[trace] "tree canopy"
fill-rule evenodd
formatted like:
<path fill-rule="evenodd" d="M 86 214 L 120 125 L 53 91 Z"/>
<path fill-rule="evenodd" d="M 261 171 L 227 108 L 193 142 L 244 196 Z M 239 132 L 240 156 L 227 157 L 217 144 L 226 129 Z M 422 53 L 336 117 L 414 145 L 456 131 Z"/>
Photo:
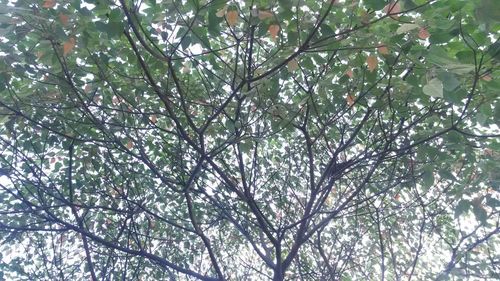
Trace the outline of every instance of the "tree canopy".
<path fill-rule="evenodd" d="M 500 279 L 500 149 L 499 108 L 500 82 L 500 3 L 496 0 L 324 0 L 0 0 L 0 280 L 496 280 Z"/>

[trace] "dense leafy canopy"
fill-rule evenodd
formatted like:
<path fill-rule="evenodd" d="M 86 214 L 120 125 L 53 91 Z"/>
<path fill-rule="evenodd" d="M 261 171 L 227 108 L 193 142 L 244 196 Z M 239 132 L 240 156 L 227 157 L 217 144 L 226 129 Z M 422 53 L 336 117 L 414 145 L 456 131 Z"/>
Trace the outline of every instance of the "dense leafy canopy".
<path fill-rule="evenodd" d="M 0 225 L 1 251 L 0 276 L 9 280 L 267 280 L 483 280 L 500 278 L 500 187 L 499 98 L 500 90 L 500 12 L 498 0 L 402 0 L 398 1 L 364 0 L 325 1 L 311 0 L 19 0 L 0 0 L 0 173 Z"/>

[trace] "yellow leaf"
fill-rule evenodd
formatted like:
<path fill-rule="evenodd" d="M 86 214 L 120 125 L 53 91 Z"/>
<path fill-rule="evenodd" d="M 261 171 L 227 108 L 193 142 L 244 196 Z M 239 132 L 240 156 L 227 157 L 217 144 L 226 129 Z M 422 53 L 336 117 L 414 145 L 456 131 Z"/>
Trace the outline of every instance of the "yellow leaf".
<path fill-rule="evenodd" d="M 353 106 L 355 103 L 355 99 L 352 95 L 348 95 L 346 99 L 347 103 L 349 106 Z"/>
<path fill-rule="evenodd" d="M 372 72 L 377 68 L 378 62 L 377 57 L 373 56 L 368 56 L 366 60 L 366 61 L 368 68 L 369 71 Z"/>
<path fill-rule="evenodd" d="M 289 72 L 292 72 L 298 69 L 299 67 L 298 61 L 295 59 L 290 60 L 287 64 L 287 68 Z"/>
<path fill-rule="evenodd" d="M 418 36 L 419 38 L 424 40 L 430 37 L 430 33 L 428 32 L 426 28 L 420 28 L 418 34 Z"/>
<path fill-rule="evenodd" d="M 235 26 L 237 24 L 238 20 L 238 11 L 236 10 L 231 10 L 226 13 L 226 19 L 229 26 Z"/>
<path fill-rule="evenodd" d="M 76 39 L 73 37 L 71 37 L 70 39 L 63 44 L 63 55 L 65 56 L 72 51 L 76 44 Z"/>
<path fill-rule="evenodd" d="M 274 42 L 275 41 L 278 34 L 280 30 L 280 26 L 276 24 L 273 24 L 269 26 L 268 30 L 271 36 L 271 38 Z"/>
<path fill-rule="evenodd" d="M 69 17 L 68 16 L 61 13 L 59 15 L 59 19 L 60 21 L 64 26 L 68 24 L 69 20 Z"/>
<path fill-rule="evenodd" d="M 389 53 L 389 48 L 388 50 L 387 46 L 383 45 L 381 45 L 377 48 L 379 53 L 384 55 L 388 55 Z"/>
<path fill-rule="evenodd" d="M 348 69 L 345 74 L 350 78 L 353 78 L 353 71 L 350 69 Z"/>
<path fill-rule="evenodd" d="M 258 18 L 261 20 L 265 20 L 266 19 L 271 18 L 273 17 L 273 13 L 269 11 L 267 11 L 259 10 L 258 14 Z"/>
<path fill-rule="evenodd" d="M 53 8 L 56 4 L 56 0 L 44 0 L 44 2 L 42 6 L 44 8 Z"/>

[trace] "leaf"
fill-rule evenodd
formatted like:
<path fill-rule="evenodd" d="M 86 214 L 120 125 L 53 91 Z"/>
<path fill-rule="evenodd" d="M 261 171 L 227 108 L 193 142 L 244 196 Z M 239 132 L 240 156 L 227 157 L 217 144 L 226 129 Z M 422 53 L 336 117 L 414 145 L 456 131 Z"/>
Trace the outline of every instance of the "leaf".
<path fill-rule="evenodd" d="M 292 72 L 298 69 L 299 67 L 298 61 L 295 59 L 290 60 L 287 64 L 287 68 L 289 72 Z"/>
<path fill-rule="evenodd" d="M 151 123 L 156 124 L 157 122 L 157 116 L 153 114 L 153 115 L 150 116 L 149 119 L 151 122 Z"/>
<path fill-rule="evenodd" d="M 69 21 L 69 17 L 67 15 L 60 13 L 59 15 L 59 19 L 63 26 L 66 26 L 67 25 Z"/>
<path fill-rule="evenodd" d="M 238 11 L 236 10 L 231 10 L 226 13 L 226 19 L 229 26 L 235 26 L 237 24 L 238 20 Z"/>
<path fill-rule="evenodd" d="M 403 34 L 408 32 L 419 27 L 417 24 L 405 23 L 406 24 L 402 24 L 396 31 L 396 34 Z"/>
<path fill-rule="evenodd" d="M 420 28 L 418 33 L 418 37 L 423 40 L 424 40 L 430 37 L 430 34 L 426 28 Z"/>
<path fill-rule="evenodd" d="M 492 77 L 488 74 L 486 74 L 482 76 L 481 79 L 488 82 L 491 81 L 492 81 Z"/>
<path fill-rule="evenodd" d="M 379 53 L 383 55 L 387 55 L 389 54 L 389 50 L 387 46 L 383 45 L 380 45 L 377 49 Z"/>
<path fill-rule="evenodd" d="M 269 26 L 268 30 L 270 34 L 272 40 L 275 41 L 280 30 L 280 26 L 277 24 L 273 24 Z"/>
<path fill-rule="evenodd" d="M 90 85 L 91 84 L 86 84 L 84 88 L 84 92 L 88 94 L 89 93 L 93 90 L 92 89 Z"/>
<path fill-rule="evenodd" d="M 76 39 L 74 37 L 70 37 L 63 45 L 63 56 L 67 56 L 74 48 L 76 44 Z"/>
<path fill-rule="evenodd" d="M 227 5 L 224 6 L 224 7 L 218 10 L 215 14 L 217 17 L 221 18 L 225 16 L 227 9 Z"/>
<path fill-rule="evenodd" d="M 129 150 L 133 148 L 133 144 L 132 140 L 129 139 L 126 145 L 127 149 L 129 149 Z"/>
<path fill-rule="evenodd" d="M 270 18 L 271 18 L 275 15 L 273 13 L 269 11 L 259 10 L 258 13 L 258 17 L 260 20 L 264 20 Z"/>
<path fill-rule="evenodd" d="M 56 4 L 56 0 L 44 0 L 44 2 L 42 6 L 43 8 L 47 8 L 48 9 L 53 8 Z"/>
<path fill-rule="evenodd" d="M 471 64 L 460 64 L 456 63 L 458 64 L 450 64 L 444 65 L 444 68 L 453 73 L 461 75 L 462 74 L 466 74 L 471 72 L 475 70 L 475 66 Z"/>
<path fill-rule="evenodd" d="M 369 71 L 372 72 L 376 69 L 378 64 L 378 60 L 376 56 L 373 56 L 371 55 L 367 57 L 366 61 L 368 68 Z"/>
<path fill-rule="evenodd" d="M 424 168 L 423 179 L 423 187 L 427 189 L 434 185 L 434 175 L 433 168 L 432 166 L 428 166 Z"/>
<path fill-rule="evenodd" d="M 424 94 L 425 94 L 432 97 L 441 98 L 443 97 L 443 83 L 437 78 L 432 78 L 423 88 L 423 90 Z"/>
<path fill-rule="evenodd" d="M 355 99 L 352 95 L 348 95 L 346 98 L 346 99 L 348 106 L 353 106 L 355 103 Z"/>
<path fill-rule="evenodd" d="M 122 22 L 115 22 L 111 21 L 107 23 L 99 22 L 95 23 L 97 29 L 107 34 L 109 38 L 120 36 L 122 34 L 123 34 L 124 27 Z"/>
<path fill-rule="evenodd" d="M 467 74 L 470 72 L 475 70 L 475 66 L 472 64 L 462 64 L 457 61 L 449 56 L 447 52 L 443 47 L 439 46 L 432 45 L 429 50 L 429 52 L 426 58 L 427 61 L 451 72 L 457 74 Z"/>
<path fill-rule="evenodd" d="M 488 216 L 486 211 L 482 205 L 478 203 L 477 204 L 473 204 L 473 212 L 477 220 L 483 224 L 485 224 L 487 221 Z"/>
<path fill-rule="evenodd" d="M 391 18 L 395 19 L 399 18 L 399 15 L 396 15 L 401 12 L 401 8 L 400 1 L 396 1 L 398 2 L 392 2 L 385 6 L 383 10 L 386 14 L 391 16 Z"/>
<path fill-rule="evenodd" d="M 379 10 L 383 8 L 384 8 L 385 1 L 377 0 L 364 0 L 363 2 L 367 8 L 369 8 L 375 10 Z"/>
<path fill-rule="evenodd" d="M 467 200 L 463 199 L 458 203 L 456 208 L 455 209 L 455 215 L 454 213 L 455 218 L 457 218 L 461 215 L 465 213 L 469 210 L 471 206 L 471 202 Z"/>
<path fill-rule="evenodd" d="M 444 72 L 438 74 L 438 78 L 443 82 L 443 89 L 450 92 L 454 90 L 460 85 L 460 81 L 457 79 L 455 75 L 449 72 L 445 71 L 442 71 Z"/>
<path fill-rule="evenodd" d="M 180 73 L 187 74 L 191 72 L 191 64 L 188 62 L 187 62 L 183 64 L 183 66 L 180 71 L 182 72 Z"/>

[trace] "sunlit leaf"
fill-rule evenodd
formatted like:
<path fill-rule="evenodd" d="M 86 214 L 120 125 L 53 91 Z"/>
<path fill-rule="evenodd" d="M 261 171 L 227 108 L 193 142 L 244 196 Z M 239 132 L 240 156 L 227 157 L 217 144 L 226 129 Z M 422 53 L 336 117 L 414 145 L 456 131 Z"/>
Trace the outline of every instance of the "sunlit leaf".
<path fill-rule="evenodd" d="M 224 7 L 218 10 L 215 15 L 220 18 L 224 17 L 226 13 L 227 7 L 228 6 L 224 6 Z"/>
<path fill-rule="evenodd" d="M 437 78 L 433 78 L 425 85 L 424 86 L 422 89 L 424 93 L 425 94 L 432 97 L 441 98 L 443 97 L 443 83 Z"/>
<path fill-rule="evenodd" d="M 151 115 L 149 118 L 151 122 L 151 123 L 156 124 L 157 122 L 157 116 L 155 115 Z"/>
<path fill-rule="evenodd" d="M 412 24 L 404 23 L 406 24 L 402 24 L 397 30 L 396 33 L 399 34 L 403 34 L 420 27 L 416 24 Z"/>

